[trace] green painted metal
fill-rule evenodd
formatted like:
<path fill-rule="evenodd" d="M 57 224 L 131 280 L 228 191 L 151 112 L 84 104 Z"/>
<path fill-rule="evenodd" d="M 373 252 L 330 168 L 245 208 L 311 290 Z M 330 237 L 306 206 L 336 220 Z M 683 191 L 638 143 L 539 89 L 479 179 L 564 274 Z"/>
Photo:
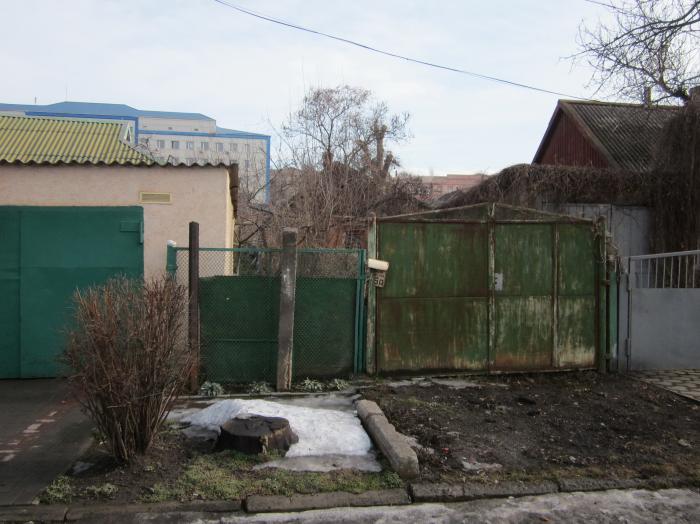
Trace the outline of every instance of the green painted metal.
<path fill-rule="evenodd" d="M 0 258 L 0 290 L 3 294 L 3 321 L 9 329 L 0 333 L 0 378 L 54 377 L 63 373 L 57 361 L 64 344 L 64 333 L 71 319 L 73 294 L 75 290 L 100 283 L 117 274 L 141 279 L 143 274 L 143 246 L 140 240 L 140 226 L 137 231 L 124 230 L 123 223 L 143 223 L 143 210 L 139 207 L 0 207 L 0 220 L 3 230 L 3 254 Z"/>
<path fill-rule="evenodd" d="M 276 374 L 280 282 L 276 269 L 279 250 L 221 249 L 210 248 L 200 255 L 200 273 L 221 272 L 223 268 L 231 268 L 230 274 L 200 278 L 200 315 L 202 335 L 202 353 L 204 374 L 208 380 L 230 383 L 258 381 L 274 381 Z M 293 379 L 299 380 L 309 377 L 326 378 L 348 376 L 363 369 L 361 358 L 361 328 L 364 252 L 360 250 L 298 249 L 298 268 L 296 281 L 293 362 Z M 237 265 L 223 262 L 238 259 Z M 336 276 L 317 276 L 328 272 Z M 350 261 L 357 266 L 348 267 Z"/>
<path fill-rule="evenodd" d="M 592 225 L 585 226 L 566 224 L 558 225 L 559 240 L 558 263 L 559 269 L 557 277 L 558 287 L 558 322 L 557 335 L 558 345 L 556 355 L 558 366 L 563 368 L 594 367 L 596 360 L 595 350 L 597 346 L 596 333 L 596 318 L 598 302 L 596 295 L 596 287 L 597 277 L 595 261 L 597 244 L 595 240 L 595 232 Z"/>
<path fill-rule="evenodd" d="M 378 366 L 381 371 L 439 369 L 484 369 L 488 355 L 486 330 L 488 314 L 488 231 L 483 225 L 473 224 L 419 223 L 379 223 L 379 257 L 390 262 L 385 288 L 379 289 L 378 340 L 377 352 Z"/>
<path fill-rule="evenodd" d="M 443 215 L 435 212 L 381 219 L 378 223 L 378 257 L 390 262 L 385 288 L 377 291 L 376 318 L 377 326 L 376 345 L 378 372 L 466 370 L 494 372 L 592 368 L 598 363 L 597 352 L 601 345 L 599 316 L 601 312 L 599 293 L 600 272 L 597 263 L 600 246 L 595 226 L 591 221 L 498 205 L 484 205 L 452 210 Z"/>
<path fill-rule="evenodd" d="M 494 224 L 494 233 L 495 283 L 495 341 L 491 369 L 501 371 L 540 369 L 552 367 L 552 329 L 553 317 L 551 308 L 553 289 L 552 225 L 546 224 Z"/>
<path fill-rule="evenodd" d="M 166 260 L 166 271 L 170 276 L 175 276 L 177 271 L 177 250 L 175 246 L 169 244 L 167 245 Z"/>
<path fill-rule="evenodd" d="M 0 238 L 2 242 L 0 249 L 0 300 L 0 378 L 17 378 L 21 376 L 20 362 L 21 358 L 20 333 L 21 329 L 20 320 L 20 308 L 21 258 L 20 254 L 21 232 L 21 215 L 20 208 L 14 207 L 0 207 Z"/>
<path fill-rule="evenodd" d="M 200 279 L 200 313 L 203 366 L 207 379 L 219 382 L 244 382 L 270 380 L 276 375 L 277 335 L 279 308 L 279 278 L 262 276 L 246 277 L 217 276 Z"/>
<path fill-rule="evenodd" d="M 487 243 L 487 230 L 482 226 L 475 224 L 407 223 L 381 223 L 379 258 L 391 261 L 390 271 L 387 275 L 386 286 L 379 291 L 382 299 L 396 299 L 416 297 L 424 298 L 437 297 L 485 297 L 487 293 L 487 268 L 488 264 Z M 432 270 L 433 267 L 440 267 L 438 272 Z"/>

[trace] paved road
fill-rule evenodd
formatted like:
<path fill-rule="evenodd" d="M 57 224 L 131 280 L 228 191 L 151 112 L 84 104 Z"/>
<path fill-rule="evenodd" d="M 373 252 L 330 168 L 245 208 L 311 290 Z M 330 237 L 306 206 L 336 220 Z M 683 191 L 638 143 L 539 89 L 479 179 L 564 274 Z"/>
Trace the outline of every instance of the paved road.
<path fill-rule="evenodd" d="M 84 451 L 91 441 L 91 425 L 81 412 L 76 402 L 70 398 L 65 381 L 57 379 L 35 379 L 31 380 L 0 380 L 0 505 L 31 503 L 33 498 L 58 475 L 66 471 L 77 457 Z"/>
<path fill-rule="evenodd" d="M 670 489 L 658 491 L 636 490 L 613 490 L 602 492 L 556 494 L 512 499 L 493 499 L 451 504 L 420 504 L 396 507 L 340 508 L 292 513 L 225 516 L 221 515 L 209 518 L 201 515 L 172 513 L 140 515 L 129 522 L 158 523 L 188 522 L 200 524 L 302 523 L 306 524 L 339 523 L 380 523 L 384 524 L 397 523 L 507 523 L 511 524 L 532 523 L 629 523 L 700 523 L 700 493 L 685 489 Z"/>

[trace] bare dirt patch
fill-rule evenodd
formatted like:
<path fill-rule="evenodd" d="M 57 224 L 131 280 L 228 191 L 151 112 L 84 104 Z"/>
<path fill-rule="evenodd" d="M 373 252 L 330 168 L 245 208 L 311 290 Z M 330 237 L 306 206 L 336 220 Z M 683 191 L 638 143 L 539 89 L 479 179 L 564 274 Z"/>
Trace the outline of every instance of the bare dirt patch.
<path fill-rule="evenodd" d="M 680 478 L 693 485 L 700 485 L 700 404 L 648 384 L 619 375 L 602 375 L 592 372 L 466 377 L 471 384 L 459 389 L 427 382 L 407 386 L 381 385 L 362 390 L 365 398 L 376 401 L 399 431 L 417 440 L 422 480 L 445 481 L 559 478 L 581 476 L 600 478 L 647 478 L 651 477 Z"/>

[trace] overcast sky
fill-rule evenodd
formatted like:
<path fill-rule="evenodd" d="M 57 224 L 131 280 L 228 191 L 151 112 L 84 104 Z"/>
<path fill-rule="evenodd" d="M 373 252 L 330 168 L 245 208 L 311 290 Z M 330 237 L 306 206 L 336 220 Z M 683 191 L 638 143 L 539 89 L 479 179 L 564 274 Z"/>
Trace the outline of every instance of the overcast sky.
<path fill-rule="evenodd" d="M 493 172 L 513 163 L 530 162 L 555 106 L 557 97 L 410 64 L 250 17 L 208 0 L 0 0 L 3 24 L 0 33 L 0 102 L 45 104 L 66 100 L 123 103 L 142 109 L 201 112 L 215 118 L 220 126 L 256 132 L 272 133 L 310 87 L 348 84 L 370 89 L 395 111 L 409 111 L 413 139 L 395 149 L 404 167 L 419 173 Z M 351 0 L 229 0 L 237 4 L 271 16 L 414 57 L 579 96 L 592 94 L 586 87 L 590 71 L 563 58 L 576 51 L 575 37 L 581 19 L 597 20 L 602 8 L 584 0 Z"/>

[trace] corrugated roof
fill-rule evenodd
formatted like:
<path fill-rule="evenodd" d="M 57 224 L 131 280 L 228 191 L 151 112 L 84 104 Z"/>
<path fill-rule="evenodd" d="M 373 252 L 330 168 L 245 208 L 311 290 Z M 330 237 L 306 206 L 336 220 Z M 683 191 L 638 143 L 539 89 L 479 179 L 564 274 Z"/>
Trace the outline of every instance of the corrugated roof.
<path fill-rule="evenodd" d="M 648 107 L 640 105 L 598 102 L 591 102 L 560 100 L 559 107 L 578 123 L 584 133 L 601 151 L 609 160 L 612 167 L 636 171 L 645 171 L 651 169 L 655 147 L 667 122 L 676 114 L 679 108 L 674 106 L 656 106 Z"/>
<path fill-rule="evenodd" d="M 74 116 L 78 115 L 97 116 L 146 117 L 192 120 L 215 120 L 200 113 L 191 113 L 160 111 L 140 110 L 124 104 L 99 103 L 66 101 L 57 103 L 44 105 L 16 104 L 0 104 L 0 111 L 10 111 L 44 113 L 56 113 Z"/>
<path fill-rule="evenodd" d="M 91 120 L 84 120 L 34 117 L 0 116 L 0 162 L 11 163 L 22 163 L 51 164 L 66 163 L 89 164 L 152 165 L 156 163 L 151 156 L 140 151 L 122 140 L 124 129 L 122 123 L 102 122 Z"/>

